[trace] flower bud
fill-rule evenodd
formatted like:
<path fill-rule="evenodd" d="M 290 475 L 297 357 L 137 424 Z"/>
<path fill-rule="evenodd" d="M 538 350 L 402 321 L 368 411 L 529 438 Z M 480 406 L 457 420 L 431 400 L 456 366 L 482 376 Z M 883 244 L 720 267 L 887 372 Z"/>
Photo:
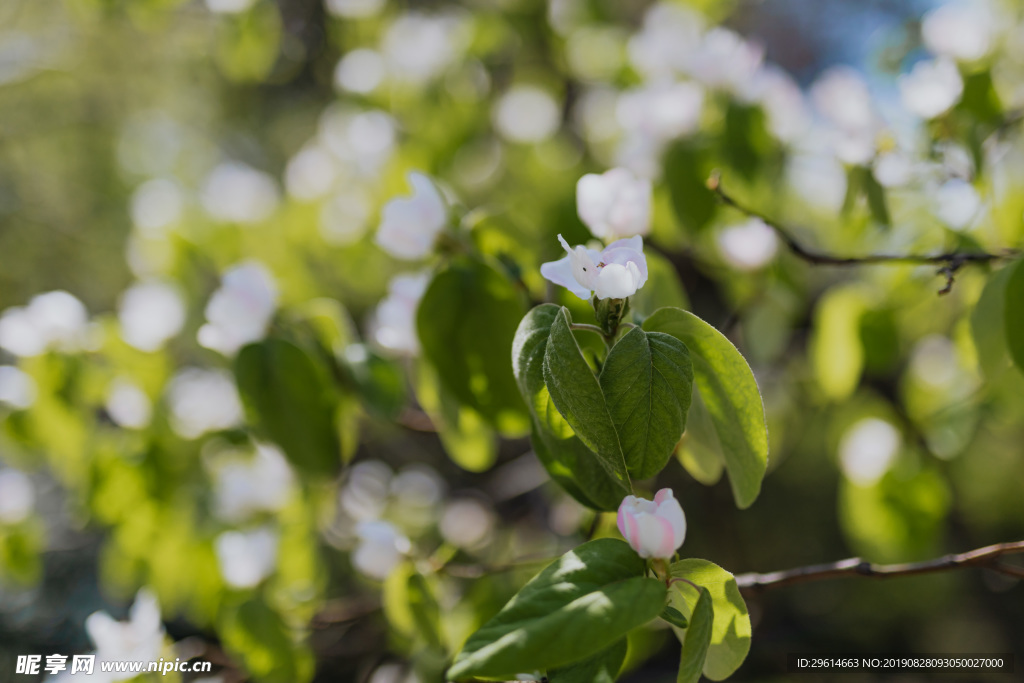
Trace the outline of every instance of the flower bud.
<path fill-rule="evenodd" d="M 653 501 L 639 498 L 631 495 L 625 497 L 619 508 L 617 521 L 619 529 L 626 541 L 641 557 L 667 559 L 672 557 L 685 540 L 686 520 L 681 507 L 670 489 L 664 488 L 657 492 Z"/>

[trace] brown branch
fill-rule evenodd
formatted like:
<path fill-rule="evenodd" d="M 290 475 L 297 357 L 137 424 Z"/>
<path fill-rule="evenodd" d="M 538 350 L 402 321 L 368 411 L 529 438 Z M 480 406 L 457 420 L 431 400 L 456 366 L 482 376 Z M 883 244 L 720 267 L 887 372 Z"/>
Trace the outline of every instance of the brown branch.
<path fill-rule="evenodd" d="M 707 182 L 707 186 L 722 203 L 751 217 L 759 219 L 772 229 L 790 251 L 801 260 L 813 265 L 838 266 L 851 266 L 889 264 L 918 265 L 936 265 L 941 266 L 936 273 L 946 278 L 946 284 L 938 294 L 946 294 L 951 290 L 956 272 L 964 265 L 970 263 L 986 263 L 1013 258 L 1020 254 L 1017 250 L 1005 249 L 1000 252 L 961 252 L 957 251 L 934 254 L 870 254 L 859 256 L 840 256 L 810 249 L 798 240 L 791 229 L 760 212 L 743 205 L 723 189 L 719 172 L 714 171 Z"/>
<path fill-rule="evenodd" d="M 979 567 L 1024 580 L 1024 568 L 997 561 L 1000 557 L 1016 554 L 1024 554 L 1024 540 L 992 545 L 958 554 L 951 554 L 927 561 L 895 564 L 876 564 L 857 558 L 851 558 L 832 563 L 808 566 L 764 574 L 748 573 L 736 576 L 737 583 L 744 594 L 749 595 L 793 584 L 847 577 L 864 577 L 878 579 L 934 573 L 970 567 Z"/>

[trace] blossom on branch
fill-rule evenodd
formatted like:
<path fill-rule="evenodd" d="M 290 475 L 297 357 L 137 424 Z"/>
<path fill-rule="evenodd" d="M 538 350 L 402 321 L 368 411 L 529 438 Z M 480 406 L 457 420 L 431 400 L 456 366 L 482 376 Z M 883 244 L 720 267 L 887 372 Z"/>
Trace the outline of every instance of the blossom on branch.
<path fill-rule="evenodd" d="M 643 558 L 671 558 L 684 541 L 686 533 L 686 520 L 681 507 L 670 489 L 665 488 L 658 491 L 653 501 L 630 495 L 625 497 L 619 507 L 617 521 L 618 529 L 628 543 Z"/>
<path fill-rule="evenodd" d="M 642 251 L 643 244 L 641 236 L 617 240 L 600 252 L 580 245 L 571 248 L 562 236 L 557 236 L 568 255 L 557 261 L 541 264 L 541 275 L 557 285 L 565 287 L 582 299 L 587 300 L 593 295 L 600 299 L 623 299 L 632 295 L 646 283 L 648 276 L 646 259 Z"/>

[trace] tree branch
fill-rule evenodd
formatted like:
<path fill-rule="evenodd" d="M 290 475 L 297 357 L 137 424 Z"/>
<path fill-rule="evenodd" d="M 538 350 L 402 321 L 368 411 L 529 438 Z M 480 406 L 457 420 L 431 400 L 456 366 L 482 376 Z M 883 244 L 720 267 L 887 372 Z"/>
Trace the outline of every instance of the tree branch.
<path fill-rule="evenodd" d="M 1017 554 L 1024 554 L 1024 540 L 992 545 L 958 554 L 951 554 L 923 562 L 892 564 L 874 564 L 858 558 L 851 558 L 832 563 L 808 566 L 764 574 L 756 573 L 739 574 L 735 578 L 742 592 L 748 596 L 768 590 L 793 584 L 847 577 L 865 577 L 877 579 L 933 573 L 970 567 L 979 567 L 1024 580 L 1024 568 L 997 561 L 1000 557 Z"/>
<path fill-rule="evenodd" d="M 1020 253 L 1016 250 L 1005 249 L 998 253 L 982 252 L 950 252 L 935 254 L 871 254 L 860 256 L 841 256 L 813 250 L 803 245 L 795 236 L 792 230 L 767 216 L 740 203 L 723 189 L 719 172 L 714 171 L 707 182 L 707 186 L 722 203 L 751 217 L 759 219 L 772 229 L 790 251 L 800 259 L 812 265 L 843 266 L 875 265 L 880 264 L 931 265 L 941 266 L 936 273 L 946 278 L 946 284 L 938 294 L 946 294 L 951 290 L 956 272 L 966 263 L 987 263 L 1016 257 Z"/>

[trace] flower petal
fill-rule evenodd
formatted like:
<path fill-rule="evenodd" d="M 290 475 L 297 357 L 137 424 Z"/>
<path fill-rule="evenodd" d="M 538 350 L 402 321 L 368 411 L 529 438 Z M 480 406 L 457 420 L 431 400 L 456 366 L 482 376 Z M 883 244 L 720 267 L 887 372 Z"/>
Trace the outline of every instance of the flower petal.
<path fill-rule="evenodd" d="M 590 298 L 591 294 L 591 290 L 578 282 L 574 276 L 570 255 L 558 260 L 541 264 L 540 271 L 544 278 L 557 285 L 567 288 L 580 298 L 586 300 Z"/>

